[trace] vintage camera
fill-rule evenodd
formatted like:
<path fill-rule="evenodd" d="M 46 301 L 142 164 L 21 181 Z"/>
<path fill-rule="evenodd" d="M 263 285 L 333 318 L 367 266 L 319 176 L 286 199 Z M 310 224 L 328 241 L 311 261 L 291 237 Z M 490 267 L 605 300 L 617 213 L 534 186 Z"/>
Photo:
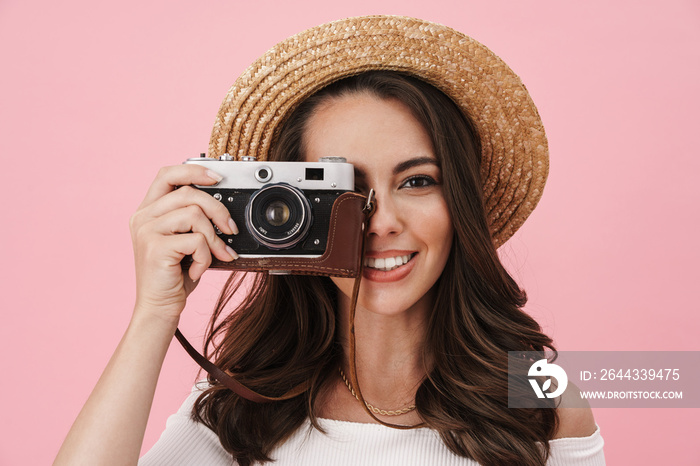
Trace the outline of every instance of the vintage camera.
<path fill-rule="evenodd" d="M 202 157 L 188 159 L 185 163 L 205 166 L 224 176 L 223 180 L 213 186 L 195 186 L 214 197 L 226 206 L 239 229 L 239 235 L 226 235 L 217 230 L 217 234 L 243 258 L 282 256 L 311 258 L 323 255 L 326 250 L 332 209 L 335 201 L 344 193 L 354 190 L 354 167 L 341 157 L 325 157 L 316 162 L 277 162 L 257 161 L 252 157 L 244 157 L 238 162 L 226 153 L 217 159 Z"/>

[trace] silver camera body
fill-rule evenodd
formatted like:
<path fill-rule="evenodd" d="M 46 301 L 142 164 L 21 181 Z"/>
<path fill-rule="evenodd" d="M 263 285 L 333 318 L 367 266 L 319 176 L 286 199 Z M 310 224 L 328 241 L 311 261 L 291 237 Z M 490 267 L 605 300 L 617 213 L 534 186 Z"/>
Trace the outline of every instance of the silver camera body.
<path fill-rule="evenodd" d="M 239 229 L 239 235 L 225 235 L 217 229 L 217 234 L 241 256 L 256 257 L 281 256 L 310 258 L 321 256 L 325 252 L 331 218 L 331 210 L 336 199 L 343 193 L 354 190 L 354 167 L 341 157 L 325 157 L 316 162 L 277 162 L 257 161 L 251 157 L 245 157 L 240 161 L 236 161 L 226 153 L 217 159 L 203 157 L 187 159 L 184 163 L 202 165 L 222 175 L 223 179 L 214 186 L 194 186 L 210 194 L 226 206 Z"/>

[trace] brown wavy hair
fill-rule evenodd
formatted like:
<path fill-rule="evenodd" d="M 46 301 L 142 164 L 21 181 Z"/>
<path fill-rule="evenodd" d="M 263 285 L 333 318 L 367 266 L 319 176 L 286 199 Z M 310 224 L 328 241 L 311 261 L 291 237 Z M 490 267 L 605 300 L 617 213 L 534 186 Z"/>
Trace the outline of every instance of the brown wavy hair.
<path fill-rule="evenodd" d="M 537 322 L 521 310 L 527 296 L 502 266 L 492 241 L 485 214 L 480 177 L 480 143 L 472 123 L 445 94 L 418 79 L 394 72 L 371 71 L 333 83 L 302 103 L 282 126 L 269 158 L 273 160 L 304 160 L 304 127 L 318 105 L 327 99 L 355 93 L 369 93 L 383 99 L 397 99 L 405 104 L 429 134 L 442 171 L 443 191 L 454 226 L 453 248 L 437 286 L 437 296 L 428 326 L 423 359 L 432 363 L 416 394 L 416 410 L 427 426 L 438 432 L 446 446 L 457 455 L 474 459 L 483 465 L 544 465 L 549 454 L 549 443 L 557 428 L 558 418 L 555 409 L 508 409 L 508 351 L 554 351 L 551 339 L 543 333 Z M 239 381 L 268 396 L 279 396 L 302 383 L 310 383 L 310 389 L 302 395 L 283 401 L 259 404 L 241 398 L 210 377 L 210 386 L 195 403 L 192 416 L 216 432 L 223 446 L 240 465 L 269 461 L 272 449 L 290 437 L 308 419 L 319 431 L 314 404 L 325 384 L 336 374 L 343 357 L 337 330 L 337 289 L 328 277 L 254 275 L 251 282 L 241 273 L 232 273 L 220 296 L 206 334 L 205 351 L 219 367 L 237 374 Z M 230 314 L 223 311 L 237 292 L 246 293 L 242 302 Z"/>

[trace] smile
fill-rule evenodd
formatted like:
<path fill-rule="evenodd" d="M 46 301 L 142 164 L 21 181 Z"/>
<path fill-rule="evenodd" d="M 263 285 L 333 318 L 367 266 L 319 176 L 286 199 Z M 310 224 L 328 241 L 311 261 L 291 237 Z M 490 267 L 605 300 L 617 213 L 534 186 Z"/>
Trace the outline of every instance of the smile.
<path fill-rule="evenodd" d="M 401 255 L 393 257 L 381 258 L 374 258 L 370 257 L 364 259 L 364 266 L 369 268 L 378 270 L 383 271 L 389 271 L 397 268 L 407 263 L 414 257 L 416 253 Z"/>

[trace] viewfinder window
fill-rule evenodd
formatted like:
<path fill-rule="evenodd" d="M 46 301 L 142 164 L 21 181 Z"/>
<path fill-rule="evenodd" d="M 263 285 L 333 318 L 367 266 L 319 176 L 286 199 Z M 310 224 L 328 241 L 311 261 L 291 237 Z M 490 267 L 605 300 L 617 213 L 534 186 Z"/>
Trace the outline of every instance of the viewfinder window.
<path fill-rule="evenodd" d="M 323 180 L 324 178 L 324 169 L 322 168 L 306 168 L 306 180 Z"/>

